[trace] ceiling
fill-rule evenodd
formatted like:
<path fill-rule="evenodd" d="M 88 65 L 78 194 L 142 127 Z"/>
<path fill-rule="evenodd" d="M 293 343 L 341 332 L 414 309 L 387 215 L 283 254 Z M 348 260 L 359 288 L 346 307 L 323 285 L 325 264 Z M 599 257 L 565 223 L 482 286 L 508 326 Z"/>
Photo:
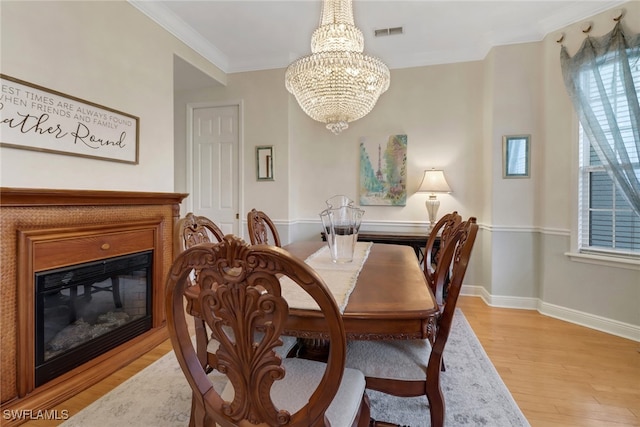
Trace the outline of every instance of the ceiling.
<path fill-rule="evenodd" d="M 493 46 L 538 41 L 547 35 L 564 27 L 620 5 L 626 1 L 565 0 L 537 1 L 515 0 L 488 1 L 381 0 L 354 0 L 354 23 L 363 31 L 365 39 L 365 53 L 381 58 L 391 69 L 478 60 L 482 60 Z M 133 5 L 213 63 L 224 72 L 229 73 L 286 67 L 291 61 L 310 53 L 311 32 L 319 25 L 322 3 L 318 0 L 236 0 L 232 1 L 212 0 L 128 0 Z M 379 37 L 374 37 L 375 30 L 402 26 L 402 34 Z M 198 79 L 197 72 L 190 79 Z"/>

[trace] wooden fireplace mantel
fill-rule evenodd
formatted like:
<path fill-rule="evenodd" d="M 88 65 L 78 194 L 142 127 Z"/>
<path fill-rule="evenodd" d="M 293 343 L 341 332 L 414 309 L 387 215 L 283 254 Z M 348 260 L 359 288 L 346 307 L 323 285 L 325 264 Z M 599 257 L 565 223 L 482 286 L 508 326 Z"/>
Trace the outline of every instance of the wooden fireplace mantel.
<path fill-rule="evenodd" d="M 162 301 L 165 279 L 173 259 L 173 227 L 180 213 L 179 205 L 188 194 L 177 193 L 6 188 L 0 186 L 0 251 L 2 258 L 0 273 L 2 280 L 0 284 L 0 366 L 2 370 L 0 394 L 2 411 L 39 410 L 50 408 L 91 386 L 156 346 L 167 338 Z M 86 245 L 73 242 L 91 242 L 93 237 L 100 238 L 102 234 L 118 232 L 120 226 L 123 233 L 141 233 L 150 236 L 155 249 L 152 300 L 154 322 L 151 330 L 39 387 L 33 387 L 31 380 L 33 374 L 24 362 L 25 341 L 33 338 L 25 335 L 32 334 L 24 308 L 32 294 L 33 277 L 22 268 L 25 264 L 24 235 L 34 235 L 46 240 L 48 231 L 59 233 L 64 230 L 66 238 L 50 237 L 56 242 L 56 251 L 72 251 L 74 244 L 86 252 Z M 25 420 L 3 420 L 3 425 L 17 425 Z M 70 244 L 68 248 L 64 243 L 68 236 Z"/>
<path fill-rule="evenodd" d="M 0 206 L 7 207 L 48 206 L 85 206 L 116 205 L 171 205 L 179 208 L 179 204 L 189 194 L 181 193 L 114 191 L 88 190 L 72 190 L 25 188 L 14 188 L 0 187 Z"/>

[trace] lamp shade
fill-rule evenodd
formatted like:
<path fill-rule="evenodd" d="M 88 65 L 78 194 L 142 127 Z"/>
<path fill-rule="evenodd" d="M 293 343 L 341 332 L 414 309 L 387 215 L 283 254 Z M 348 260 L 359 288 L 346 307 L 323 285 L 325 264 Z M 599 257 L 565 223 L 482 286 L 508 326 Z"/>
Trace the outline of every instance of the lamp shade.
<path fill-rule="evenodd" d="M 417 192 L 442 193 L 449 193 L 452 191 L 445 178 L 444 174 L 442 170 L 430 169 L 432 170 L 425 170 L 421 184 Z"/>

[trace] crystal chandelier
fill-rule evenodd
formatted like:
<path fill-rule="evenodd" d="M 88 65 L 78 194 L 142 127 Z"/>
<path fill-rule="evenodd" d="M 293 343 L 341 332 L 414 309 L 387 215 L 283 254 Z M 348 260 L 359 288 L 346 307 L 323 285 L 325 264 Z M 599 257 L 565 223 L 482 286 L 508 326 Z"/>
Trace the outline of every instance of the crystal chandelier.
<path fill-rule="evenodd" d="M 311 41 L 312 54 L 301 58 L 290 64 L 285 73 L 285 85 L 288 91 L 294 95 L 303 111 L 313 119 L 325 123 L 328 129 L 337 134 L 348 127 L 348 123 L 363 117 L 371 111 L 381 94 L 388 89 L 390 81 L 389 69 L 381 60 L 364 54 L 364 39 L 361 30 L 355 26 L 351 0 L 324 0 L 320 26 L 314 31 Z"/>

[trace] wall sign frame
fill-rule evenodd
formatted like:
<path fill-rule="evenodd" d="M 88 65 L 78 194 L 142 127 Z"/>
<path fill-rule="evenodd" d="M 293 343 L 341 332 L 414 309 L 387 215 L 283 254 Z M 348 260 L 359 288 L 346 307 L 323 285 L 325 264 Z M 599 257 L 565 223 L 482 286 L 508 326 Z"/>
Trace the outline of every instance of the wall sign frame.
<path fill-rule="evenodd" d="M 503 178 L 530 178 L 530 135 L 507 135 L 503 137 Z"/>
<path fill-rule="evenodd" d="M 129 114 L 5 75 L 0 73 L 0 146 L 14 148 L 135 164 L 139 163 L 139 118 Z"/>

